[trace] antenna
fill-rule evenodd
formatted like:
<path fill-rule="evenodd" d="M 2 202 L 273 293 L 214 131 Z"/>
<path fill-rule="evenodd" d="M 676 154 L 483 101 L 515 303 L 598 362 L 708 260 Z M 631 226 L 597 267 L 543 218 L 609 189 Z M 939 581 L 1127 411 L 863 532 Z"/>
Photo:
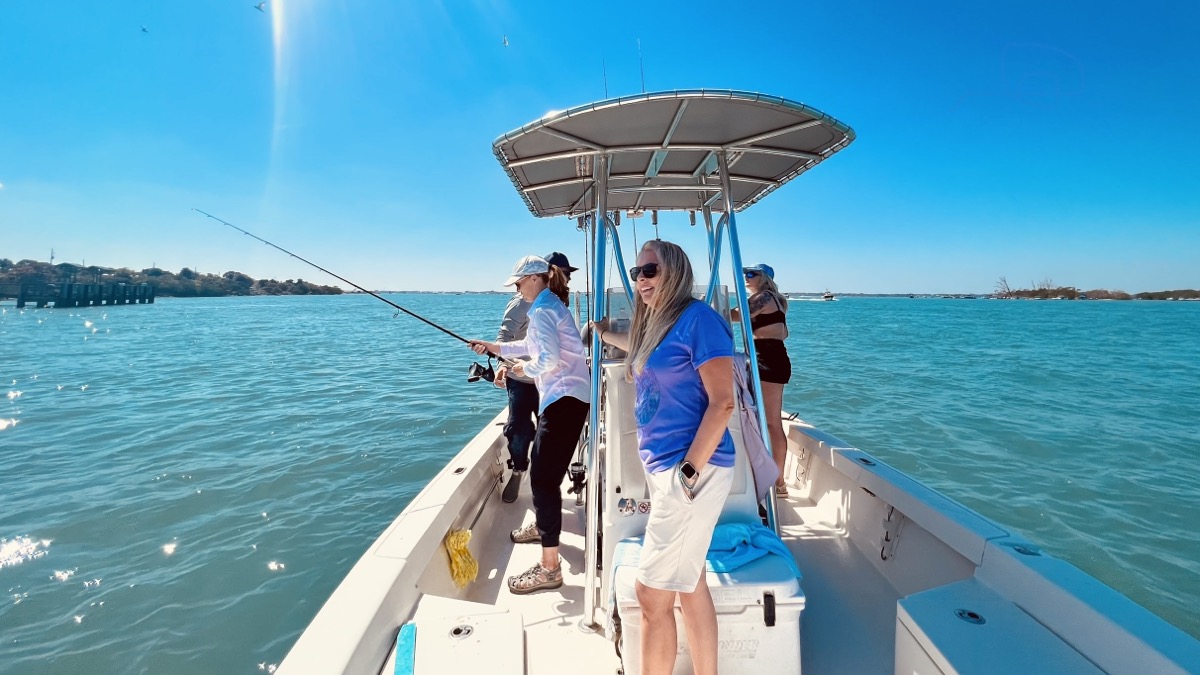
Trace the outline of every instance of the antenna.
<path fill-rule="evenodd" d="M 53 264 L 55 257 L 54 249 L 52 247 L 50 257 L 50 264 Z"/>
<path fill-rule="evenodd" d="M 642 93 L 646 93 L 644 74 L 644 67 L 641 49 L 640 38 L 641 37 L 637 38 L 637 43 L 639 62 L 639 68 L 641 76 Z"/>
<path fill-rule="evenodd" d="M 608 97 L 608 92 L 606 70 L 606 64 L 604 59 L 602 57 L 602 73 L 604 88 L 604 95 L 607 100 Z"/>

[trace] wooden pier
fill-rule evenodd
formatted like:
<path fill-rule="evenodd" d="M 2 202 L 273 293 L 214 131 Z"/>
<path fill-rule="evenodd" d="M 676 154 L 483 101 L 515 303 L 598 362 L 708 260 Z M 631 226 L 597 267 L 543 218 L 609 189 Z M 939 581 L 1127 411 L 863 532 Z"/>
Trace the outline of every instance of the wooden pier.
<path fill-rule="evenodd" d="M 58 284 L 30 283 L 0 285 L 0 299 L 11 297 L 16 298 L 16 308 L 23 308 L 31 302 L 38 308 L 43 308 L 52 303 L 55 308 L 154 303 L 155 287 L 147 284 L 132 285 L 121 283 L 84 283 L 66 282 Z"/>

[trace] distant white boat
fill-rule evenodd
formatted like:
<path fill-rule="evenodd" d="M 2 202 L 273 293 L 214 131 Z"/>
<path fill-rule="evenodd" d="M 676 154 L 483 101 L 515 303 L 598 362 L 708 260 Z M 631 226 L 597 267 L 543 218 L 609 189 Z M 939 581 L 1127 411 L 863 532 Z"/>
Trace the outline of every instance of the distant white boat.
<path fill-rule="evenodd" d="M 827 301 L 832 301 L 836 300 L 834 294 L 827 289 L 822 296 L 822 300 Z"/>
<path fill-rule="evenodd" d="M 759 527 L 763 520 L 781 537 L 801 575 L 775 553 L 706 577 L 718 613 L 719 669 L 723 675 L 858 673 L 1186 673 L 1200 670 L 1200 642 L 1073 566 L 1053 557 L 1021 535 L 968 509 L 848 443 L 793 417 L 785 418 L 787 498 L 758 501 L 746 455 L 741 416 L 735 412 L 728 427 L 737 448 L 734 485 L 721 517 L 722 524 Z M 580 446 L 575 498 L 565 494 L 561 550 L 565 583 L 560 589 L 519 596 L 507 592 L 505 578 L 526 569 L 541 552 L 535 545 L 513 545 L 508 533 L 533 517 L 527 482 L 515 504 L 502 503 L 499 488 L 509 477 L 503 409 L 424 488 L 368 549 L 309 624 L 278 669 L 278 675 L 412 674 L 573 675 L 639 675 L 640 611 L 632 580 L 651 503 L 637 442 L 633 384 L 625 381 L 623 359 L 605 358 L 594 334 L 591 415 Z M 627 310 L 631 288 L 603 288 L 609 254 L 623 270 L 619 231 L 609 214 L 623 209 L 699 211 L 710 233 L 708 254 L 695 252 L 692 260 L 726 260 L 726 274 L 743 269 L 736 229 L 741 211 L 853 141 L 851 128 L 800 103 L 760 94 L 707 90 L 652 93 L 613 99 L 547 115 L 497 139 L 492 149 L 534 216 L 565 216 L 590 228 L 593 243 L 590 310 L 596 319 Z M 722 294 L 718 268 L 697 289 L 716 307 L 741 306 L 742 348 L 752 347 L 746 293 L 741 283 Z M 473 582 L 456 586 L 450 566 L 463 560 L 462 531 L 470 531 L 468 550 L 479 566 Z M 679 620 L 677 673 L 691 672 L 686 635 Z M 751 386 L 762 398 L 757 369 L 751 368 Z M 1022 499 L 999 490 L 994 499 Z"/>

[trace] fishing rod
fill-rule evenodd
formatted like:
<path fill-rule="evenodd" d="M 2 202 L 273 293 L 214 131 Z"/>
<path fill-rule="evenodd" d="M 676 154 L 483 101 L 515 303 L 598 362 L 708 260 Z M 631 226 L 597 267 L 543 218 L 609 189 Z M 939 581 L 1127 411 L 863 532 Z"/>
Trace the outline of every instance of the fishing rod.
<path fill-rule="evenodd" d="M 368 294 L 446 334 L 469 345 L 471 341 L 409 310 L 388 299 L 294 253 L 218 217 L 194 207 L 193 210 L 278 250 L 348 284 L 356 289 Z M 474 363 L 472 368 L 469 372 L 471 377 L 478 379 L 482 377 L 490 381 L 495 378 L 486 376 L 491 370 L 490 364 L 486 370 Z M 489 358 L 495 358 L 505 364 L 512 365 L 516 362 L 487 350 L 486 354 Z"/>

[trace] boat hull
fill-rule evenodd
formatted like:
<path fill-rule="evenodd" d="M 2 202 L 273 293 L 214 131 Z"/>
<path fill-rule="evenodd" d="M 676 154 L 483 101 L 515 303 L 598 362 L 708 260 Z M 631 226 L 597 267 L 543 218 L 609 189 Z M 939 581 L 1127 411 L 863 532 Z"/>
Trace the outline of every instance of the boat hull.
<path fill-rule="evenodd" d="M 779 502 L 780 533 L 803 573 L 804 617 L 779 628 L 800 631 L 799 670 L 806 672 L 1020 672 L 1030 664 L 1055 664 L 1054 673 L 1125 672 L 1200 673 L 1200 643 L 1080 570 L 1049 555 L 1021 535 L 974 512 L 868 454 L 799 420 L 784 420 L 789 453 L 785 474 L 792 497 Z M 516 505 L 504 505 L 498 497 L 506 469 L 501 415 L 490 422 L 426 487 L 368 550 L 306 629 L 277 671 L 284 674 L 394 673 L 397 632 L 429 603 L 462 602 L 463 620 L 507 612 L 519 617 L 525 638 L 506 645 L 527 674 L 559 673 L 565 661 L 580 675 L 611 675 L 619 665 L 611 632 L 602 622 L 613 610 L 608 586 L 599 589 L 600 626 L 581 615 L 584 508 L 564 498 L 564 567 L 569 573 L 562 590 L 514 597 L 503 588 L 503 579 L 536 559 L 538 548 L 508 543 L 507 530 L 531 516 L 527 488 Z M 452 584 L 444 538 L 456 529 L 472 529 L 471 552 L 480 562 L 480 578 L 463 590 Z M 985 618 L 979 631 L 954 614 L 960 609 Z M 633 649 L 639 630 L 625 634 L 625 650 Z M 780 653 L 762 658 L 784 658 L 794 667 L 796 656 Z M 1023 644 L 1020 654 L 1008 647 Z"/>

